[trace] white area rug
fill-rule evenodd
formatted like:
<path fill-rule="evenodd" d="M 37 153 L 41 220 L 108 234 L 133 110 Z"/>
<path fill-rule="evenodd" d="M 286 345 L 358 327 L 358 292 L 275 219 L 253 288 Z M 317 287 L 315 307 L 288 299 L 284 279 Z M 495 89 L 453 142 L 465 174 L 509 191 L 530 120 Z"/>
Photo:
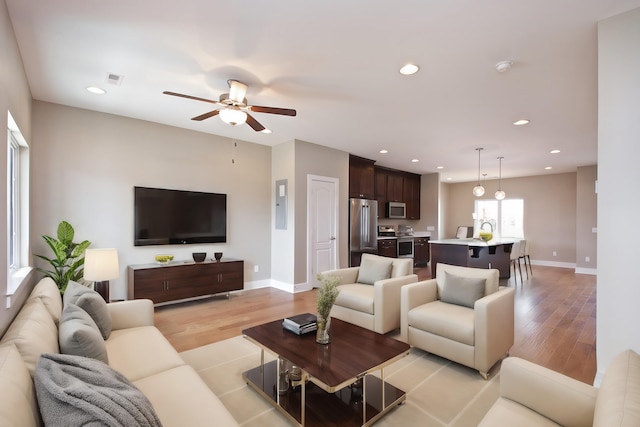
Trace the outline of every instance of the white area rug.
<path fill-rule="evenodd" d="M 486 382 L 476 371 L 414 348 L 408 356 L 385 368 L 385 380 L 408 393 L 406 403 L 396 408 L 377 422 L 375 426 L 419 426 L 424 427 L 439 426 L 476 426 L 498 397 L 499 393 L 499 367 L 493 369 L 491 378 Z M 242 378 L 242 373 L 260 364 L 260 348 L 240 336 L 180 353 L 184 360 L 196 369 L 204 380 L 242 426 L 291 426 L 290 422 L 263 398 L 245 384 Z M 274 357 L 265 351 L 265 359 Z"/>

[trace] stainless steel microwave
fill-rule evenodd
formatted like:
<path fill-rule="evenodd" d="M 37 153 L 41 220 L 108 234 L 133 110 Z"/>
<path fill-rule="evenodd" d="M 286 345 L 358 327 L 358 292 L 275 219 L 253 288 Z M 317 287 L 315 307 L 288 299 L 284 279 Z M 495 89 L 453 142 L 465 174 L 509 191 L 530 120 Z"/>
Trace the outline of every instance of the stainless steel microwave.
<path fill-rule="evenodd" d="M 402 202 L 388 202 L 387 207 L 387 217 L 391 219 L 406 219 L 406 203 Z"/>

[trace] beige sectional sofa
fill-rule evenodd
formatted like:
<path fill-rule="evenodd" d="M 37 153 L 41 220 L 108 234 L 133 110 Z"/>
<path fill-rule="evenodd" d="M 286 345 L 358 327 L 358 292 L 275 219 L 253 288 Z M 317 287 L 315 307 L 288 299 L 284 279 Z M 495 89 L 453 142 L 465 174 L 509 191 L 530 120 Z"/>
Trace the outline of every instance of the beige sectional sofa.
<path fill-rule="evenodd" d="M 153 306 L 151 300 L 133 300 L 106 304 L 111 330 L 108 339 L 104 340 L 108 364 L 142 392 L 151 404 L 163 426 L 238 426 L 236 421 L 194 370 L 182 360 L 180 356 L 154 325 Z M 0 425 L 28 427 L 43 425 L 43 416 L 40 412 L 33 378 L 42 375 L 38 364 L 42 353 L 57 355 L 60 351 L 58 326 L 63 315 L 63 304 L 58 290 L 54 282 L 46 277 L 38 283 L 20 311 L 0 341 L 0 387 L 3 397 L 0 401 Z M 71 356 L 94 363 L 94 359 Z M 80 348 L 86 343 L 79 342 Z"/>
<path fill-rule="evenodd" d="M 616 356 L 607 370 L 599 389 L 525 360 L 513 357 L 505 359 L 502 364 L 500 376 L 500 396 L 479 425 L 480 427 L 527 426 L 607 427 L 611 426 L 622 427 L 640 426 L 640 356 L 630 349 Z"/>

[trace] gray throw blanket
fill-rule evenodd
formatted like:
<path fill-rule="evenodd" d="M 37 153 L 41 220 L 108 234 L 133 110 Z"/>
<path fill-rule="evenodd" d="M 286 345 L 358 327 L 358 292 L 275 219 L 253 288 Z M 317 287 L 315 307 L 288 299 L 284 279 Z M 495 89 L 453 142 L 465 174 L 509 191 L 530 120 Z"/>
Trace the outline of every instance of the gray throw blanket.
<path fill-rule="evenodd" d="M 102 362 L 94 359 L 71 355 L 51 354 L 42 354 L 39 360 L 34 375 L 38 403 L 44 424 L 48 426 L 72 427 L 77 426 L 103 426 L 124 427 L 145 426 L 153 427 L 161 425 L 153 407 L 144 394 L 121 374 Z"/>

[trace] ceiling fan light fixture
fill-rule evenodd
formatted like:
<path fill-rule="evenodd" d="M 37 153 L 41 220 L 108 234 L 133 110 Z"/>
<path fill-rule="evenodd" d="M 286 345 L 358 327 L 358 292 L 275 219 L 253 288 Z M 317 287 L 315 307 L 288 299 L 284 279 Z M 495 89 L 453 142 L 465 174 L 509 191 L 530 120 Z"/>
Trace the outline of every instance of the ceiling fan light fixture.
<path fill-rule="evenodd" d="M 230 107 L 220 110 L 219 115 L 222 121 L 232 126 L 240 125 L 245 123 L 247 119 L 247 113 L 237 108 Z"/>
<path fill-rule="evenodd" d="M 230 100 L 231 100 L 237 104 L 241 104 L 246 101 L 245 98 L 248 86 L 236 80 L 229 79 L 228 82 L 230 88 L 228 96 Z"/>

